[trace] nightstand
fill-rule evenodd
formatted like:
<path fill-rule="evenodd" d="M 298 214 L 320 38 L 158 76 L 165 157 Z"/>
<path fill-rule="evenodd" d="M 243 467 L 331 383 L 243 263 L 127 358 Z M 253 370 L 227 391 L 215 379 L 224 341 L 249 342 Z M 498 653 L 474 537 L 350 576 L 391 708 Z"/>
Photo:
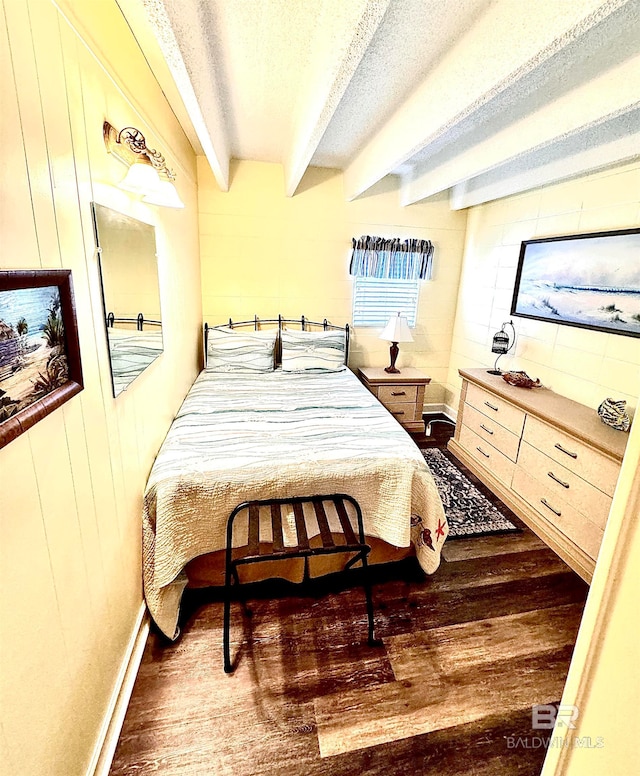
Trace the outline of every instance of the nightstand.
<path fill-rule="evenodd" d="M 402 425 L 408 431 L 425 433 L 425 425 L 422 419 L 425 386 L 432 380 L 419 370 L 414 368 L 406 367 L 396 374 L 390 374 L 380 367 L 360 367 L 357 374 L 364 384 Z"/>

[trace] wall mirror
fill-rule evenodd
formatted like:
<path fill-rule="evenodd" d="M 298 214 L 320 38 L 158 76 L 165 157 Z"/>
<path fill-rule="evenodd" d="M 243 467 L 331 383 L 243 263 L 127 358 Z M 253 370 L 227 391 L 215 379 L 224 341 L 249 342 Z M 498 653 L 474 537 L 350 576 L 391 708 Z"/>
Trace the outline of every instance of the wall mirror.
<path fill-rule="evenodd" d="M 96 203 L 92 203 L 92 209 L 95 239 L 98 250 L 104 312 L 114 397 L 118 395 L 162 353 L 163 347 L 160 300 L 156 251 L 155 227 Z"/>

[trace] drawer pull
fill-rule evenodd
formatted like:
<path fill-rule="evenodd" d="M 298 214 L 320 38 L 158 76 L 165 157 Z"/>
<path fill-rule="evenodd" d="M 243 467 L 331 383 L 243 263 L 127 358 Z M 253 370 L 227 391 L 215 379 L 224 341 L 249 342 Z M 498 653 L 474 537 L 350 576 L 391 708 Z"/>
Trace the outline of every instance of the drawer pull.
<path fill-rule="evenodd" d="M 484 404 L 491 409 L 495 411 L 498 411 L 499 408 L 498 407 L 493 405 L 487 401 L 485 401 Z"/>
<path fill-rule="evenodd" d="M 490 458 L 490 454 L 485 453 L 479 446 L 476 448 L 484 457 L 489 458 Z"/>
<path fill-rule="evenodd" d="M 552 471 L 548 472 L 548 477 L 549 477 L 562 486 L 567 489 L 571 488 L 570 487 L 570 484 L 566 482 L 563 481 L 557 477 L 551 472 Z"/>
<path fill-rule="evenodd" d="M 403 391 L 397 391 L 395 392 L 391 392 L 391 395 L 394 396 L 405 396 L 407 392 Z"/>
<path fill-rule="evenodd" d="M 548 503 L 545 498 L 541 498 L 541 503 L 554 513 L 555 515 L 560 516 L 561 516 L 561 512 L 557 510 Z"/>
<path fill-rule="evenodd" d="M 404 415 L 406 413 L 403 411 L 395 411 L 391 413 L 394 414 L 392 415 L 399 416 Z"/>
<path fill-rule="evenodd" d="M 488 428 L 483 424 L 482 424 L 479 426 L 489 434 L 492 435 L 494 434 L 494 431 Z"/>
<path fill-rule="evenodd" d="M 567 450 L 558 443 L 556 445 L 555 443 L 555 448 L 559 450 L 574 459 L 577 459 L 578 455 L 577 454 Z"/>

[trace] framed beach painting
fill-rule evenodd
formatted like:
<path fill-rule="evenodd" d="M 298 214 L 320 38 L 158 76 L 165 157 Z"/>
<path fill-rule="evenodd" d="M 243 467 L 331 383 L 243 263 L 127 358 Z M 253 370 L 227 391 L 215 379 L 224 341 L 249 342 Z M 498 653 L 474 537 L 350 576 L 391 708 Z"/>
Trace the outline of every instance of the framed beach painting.
<path fill-rule="evenodd" d="M 574 235 L 525 241 L 521 247 L 511 311 L 512 315 L 640 338 L 640 228 L 614 231 Z"/>
<path fill-rule="evenodd" d="M 83 389 L 81 362 L 71 276 L 71 270 L 34 270 L 30 271 L 0 271 L 0 449 Z"/>

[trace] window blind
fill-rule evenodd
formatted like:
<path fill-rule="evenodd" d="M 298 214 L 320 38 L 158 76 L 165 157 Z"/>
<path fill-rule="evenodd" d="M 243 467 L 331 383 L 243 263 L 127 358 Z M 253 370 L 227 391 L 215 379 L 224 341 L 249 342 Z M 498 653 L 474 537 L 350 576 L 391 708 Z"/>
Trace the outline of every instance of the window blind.
<path fill-rule="evenodd" d="M 419 288 L 419 281 L 382 278 L 355 277 L 354 282 L 353 307 L 353 326 L 369 326 L 384 327 L 391 316 L 401 313 L 406 315 L 409 327 L 415 327 Z"/>

